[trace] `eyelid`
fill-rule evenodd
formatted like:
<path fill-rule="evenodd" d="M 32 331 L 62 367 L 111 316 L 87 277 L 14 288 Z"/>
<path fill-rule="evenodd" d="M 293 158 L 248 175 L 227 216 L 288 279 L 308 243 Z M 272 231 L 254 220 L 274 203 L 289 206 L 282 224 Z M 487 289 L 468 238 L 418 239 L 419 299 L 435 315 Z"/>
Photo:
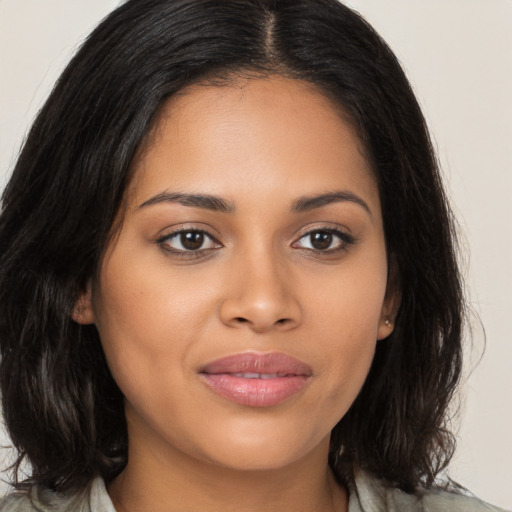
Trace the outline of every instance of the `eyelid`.
<path fill-rule="evenodd" d="M 292 236 L 296 241 L 305 236 L 312 233 L 312 232 L 323 231 L 331 232 L 335 233 L 339 233 L 344 236 L 352 238 L 355 240 L 355 236 L 352 234 L 352 230 L 348 227 L 344 225 L 335 222 L 329 221 L 315 221 L 307 224 L 296 230 Z"/>
<path fill-rule="evenodd" d="M 166 226 L 165 228 L 159 230 L 155 236 L 155 240 L 168 238 L 174 234 L 186 231 L 194 231 L 203 232 L 212 238 L 218 241 L 221 236 L 220 232 L 209 224 L 203 222 L 186 221 Z"/>

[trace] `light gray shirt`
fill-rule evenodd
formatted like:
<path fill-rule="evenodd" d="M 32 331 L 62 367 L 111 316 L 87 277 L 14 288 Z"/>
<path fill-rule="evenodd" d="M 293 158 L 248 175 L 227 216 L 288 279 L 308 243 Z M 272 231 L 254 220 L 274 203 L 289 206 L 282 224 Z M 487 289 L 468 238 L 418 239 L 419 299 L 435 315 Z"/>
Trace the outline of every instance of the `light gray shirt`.
<path fill-rule="evenodd" d="M 500 508 L 488 504 L 474 497 L 438 490 L 431 491 L 420 497 L 413 496 L 396 489 L 390 489 L 385 487 L 375 479 L 362 472 L 357 472 L 355 482 L 355 487 L 350 490 L 348 512 L 507 512 Z M 100 478 L 95 478 L 89 488 L 81 494 L 67 495 L 59 494 L 39 488 L 33 488 L 30 494 L 24 493 L 14 493 L 0 500 L 0 512 L 116 512 L 105 487 L 104 481 Z"/>

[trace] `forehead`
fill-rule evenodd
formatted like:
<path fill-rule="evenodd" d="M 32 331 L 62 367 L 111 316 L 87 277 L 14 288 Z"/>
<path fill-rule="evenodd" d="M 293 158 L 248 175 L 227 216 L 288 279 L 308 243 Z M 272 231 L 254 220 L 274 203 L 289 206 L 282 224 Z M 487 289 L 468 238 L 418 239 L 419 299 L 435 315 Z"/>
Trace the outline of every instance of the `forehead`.
<path fill-rule="evenodd" d="M 198 84 L 188 87 L 172 98 L 163 106 L 145 142 L 134 161 L 134 175 L 129 194 L 137 201 L 143 201 L 147 194 L 164 190 L 170 187 L 192 189 L 202 192 L 221 194 L 235 192 L 240 181 L 250 184 L 252 193 L 256 193 L 260 185 L 269 188 L 284 188 L 291 194 L 304 194 L 304 189 L 324 179 L 326 187 L 331 180 L 333 188 L 343 174 L 364 189 L 375 188 L 375 180 L 361 141 L 347 115 L 342 108 L 311 84 L 306 82 L 276 76 L 263 79 L 237 79 L 225 85 Z"/>

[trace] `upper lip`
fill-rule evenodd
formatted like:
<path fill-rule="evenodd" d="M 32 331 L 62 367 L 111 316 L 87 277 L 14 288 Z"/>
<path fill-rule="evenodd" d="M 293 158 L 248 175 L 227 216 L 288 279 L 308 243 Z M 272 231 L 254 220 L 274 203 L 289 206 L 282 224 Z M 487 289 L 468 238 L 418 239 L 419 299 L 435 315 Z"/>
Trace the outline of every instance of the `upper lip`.
<path fill-rule="evenodd" d="M 202 373 L 213 374 L 247 373 L 276 374 L 311 376 L 312 372 L 311 366 L 295 358 L 283 353 L 277 352 L 265 353 L 245 352 L 232 355 L 215 360 L 203 366 L 200 371 Z"/>

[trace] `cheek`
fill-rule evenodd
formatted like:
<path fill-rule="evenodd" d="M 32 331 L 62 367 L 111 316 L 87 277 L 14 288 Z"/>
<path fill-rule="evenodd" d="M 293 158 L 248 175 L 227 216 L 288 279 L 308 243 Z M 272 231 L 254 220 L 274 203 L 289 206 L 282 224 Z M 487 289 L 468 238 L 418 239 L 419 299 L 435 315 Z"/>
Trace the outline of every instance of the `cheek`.
<path fill-rule="evenodd" d="M 104 337 L 120 339 L 138 339 L 149 349 L 158 350 L 160 344 L 165 340 L 165 347 L 169 346 L 169 337 L 177 332 L 190 332 L 198 324 L 191 321 L 191 316 L 196 316 L 210 304 L 206 287 L 198 294 L 198 280 L 180 279 L 179 273 L 173 273 L 162 264 L 156 266 L 151 260 L 147 264 L 139 261 L 131 262 L 118 256 L 110 260 L 102 272 L 101 287 L 93 297 L 95 308 L 96 323 L 101 331 L 112 335 Z"/>
<path fill-rule="evenodd" d="M 315 327 L 311 336 L 321 357 L 320 364 L 320 385 L 324 390 L 322 401 L 318 403 L 318 410 L 331 411 L 330 421 L 333 427 L 346 412 L 355 399 L 365 380 L 372 362 L 377 341 L 377 336 L 386 287 L 386 267 L 384 258 L 384 264 L 368 266 L 364 264 L 358 272 L 352 267 L 350 272 L 340 271 L 335 279 L 317 280 L 310 293 L 309 324 Z"/>
<path fill-rule="evenodd" d="M 219 288 L 211 285 L 204 273 L 196 272 L 193 279 L 186 273 L 176 272 L 161 259 L 144 261 L 144 252 L 139 253 L 137 258 L 131 258 L 123 252 L 122 238 L 116 251 L 102 266 L 101 283 L 93 292 L 93 301 L 96 323 L 109 366 L 114 378 L 125 395 L 135 401 L 152 399 L 141 395 L 152 385 L 174 390 L 178 381 L 187 377 L 185 373 L 194 354 L 195 343 L 211 324 L 216 305 L 215 290 Z"/>
<path fill-rule="evenodd" d="M 387 268 L 385 254 L 382 258 L 372 258 L 356 260 L 354 265 L 341 266 L 336 271 L 317 276 L 301 283 L 300 287 L 307 290 L 307 311 L 309 315 L 308 321 L 315 323 L 320 330 L 320 335 L 325 329 L 326 339 L 330 339 L 335 343 L 338 337 L 334 333 L 338 333 L 340 338 L 350 343 L 367 340 L 376 341 L 378 329 L 385 297 L 387 280 Z M 321 322 L 314 320 L 321 318 Z"/>

